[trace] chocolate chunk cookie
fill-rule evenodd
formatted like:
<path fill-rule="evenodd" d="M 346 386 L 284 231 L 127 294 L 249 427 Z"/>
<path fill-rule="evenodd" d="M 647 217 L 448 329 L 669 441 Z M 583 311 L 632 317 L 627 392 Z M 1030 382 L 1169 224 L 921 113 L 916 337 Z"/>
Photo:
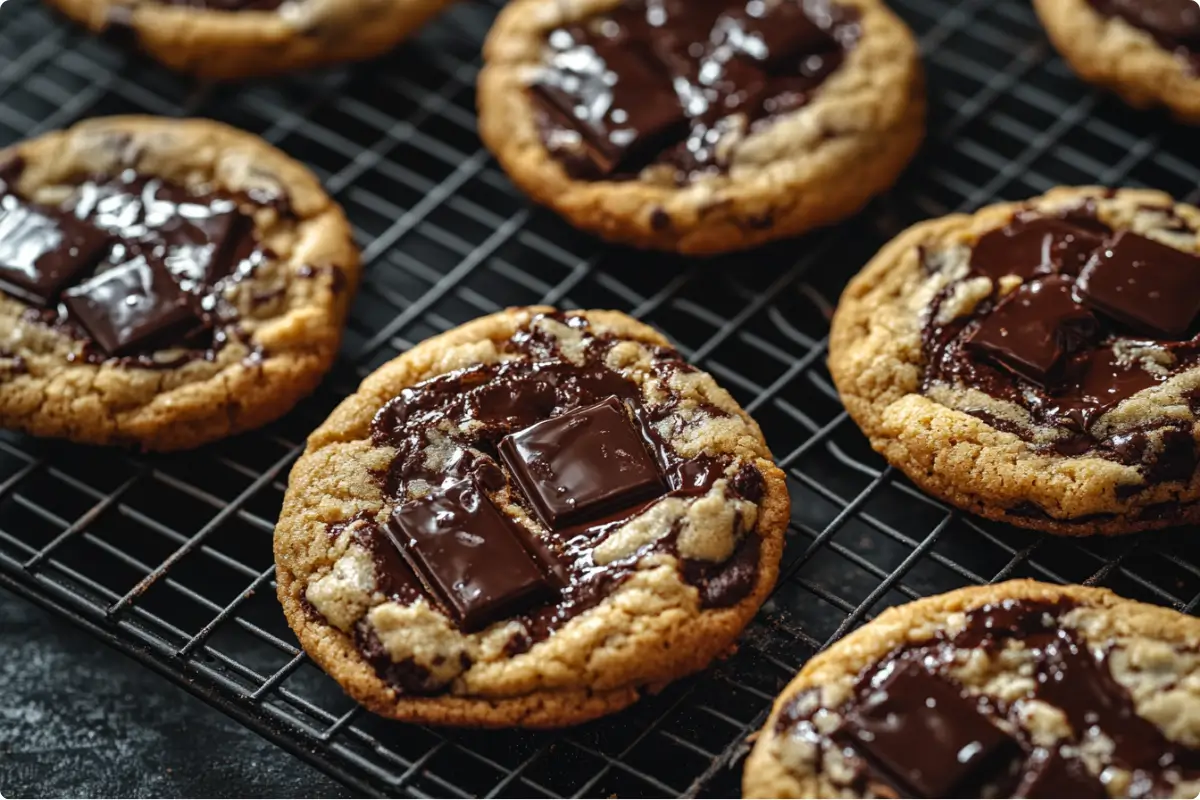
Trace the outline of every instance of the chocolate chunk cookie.
<path fill-rule="evenodd" d="M 1060 534 L 1122 533 L 1200 520 L 1200 480 L 1196 475 L 1197 413 L 1200 409 L 1200 260 L 1197 254 L 1200 211 L 1152 190 L 1059 189 L 1025 203 L 990 206 L 971 216 L 956 215 L 916 225 L 889 243 L 847 287 L 832 325 L 829 366 L 847 408 L 879 452 L 928 492 L 979 515 Z"/>
<path fill-rule="evenodd" d="M 1136 107 L 1166 106 L 1179 119 L 1195 124 L 1200 123 L 1200 5 L 1193 0 L 1034 0 L 1034 5 L 1052 42 L 1078 75 L 1087 81 L 1108 88 Z"/>
<path fill-rule="evenodd" d="M 448 0 L 45 0 L 74 20 L 122 45 L 138 48 L 170 68 L 207 78 L 228 79 L 270 74 L 374 57 L 392 48 L 447 4 Z"/>
<path fill-rule="evenodd" d="M 89 121 L 0 151 L 0 426 L 87 443 L 128 445 L 152 451 L 187 448 L 259 426 L 280 416 L 315 387 L 335 357 L 346 312 L 358 277 L 358 256 L 347 221 L 309 171 L 254 136 L 209 121 L 118 117 Z"/>
<path fill-rule="evenodd" d="M 580 228 L 608 239 L 644 247 L 703 255 L 745 248 L 844 219 L 894 182 L 924 136 L 924 84 L 916 45 L 907 27 L 878 0 L 515 0 L 501 13 L 486 43 L 478 96 L 481 137 L 518 186 Z"/>
<path fill-rule="evenodd" d="M 550 727 L 572 724 L 618 710 L 727 652 L 775 582 L 790 506 L 783 473 L 774 465 L 757 426 L 710 376 L 688 365 L 656 331 L 619 313 L 528 308 L 493 314 L 432 338 L 379 369 L 310 438 L 307 451 L 294 467 L 275 536 L 278 594 L 288 620 L 307 652 L 358 701 L 376 713 L 404 720 L 451 725 Z"/>
<path fill-rule="evenodd" d="M 1200 621 L 1168 609 L 1130 601 L 1102 589 L 1013 581 L 992 586 L 967 588 L 893 608 L 809 662 L 780 695 L 745 767 L 744 792 L 747 797 L 1014 797 L 1022 798 L 1195 797 L 1200 787 Z"/>

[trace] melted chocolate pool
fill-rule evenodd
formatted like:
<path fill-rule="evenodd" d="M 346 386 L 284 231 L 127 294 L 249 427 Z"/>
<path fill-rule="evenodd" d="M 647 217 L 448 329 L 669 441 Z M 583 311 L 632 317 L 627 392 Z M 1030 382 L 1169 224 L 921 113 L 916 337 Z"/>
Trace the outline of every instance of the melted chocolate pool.
<path fill-rule="evenodd" d="M 815 712 L 803 712 L 813 698 L 808 692 L 797 697 L 779 714 L 777 731 L 813 742 L 821 751 L 841 748 L 853 772 L 850 788 L 862 796 L 872 784 L 877 795 L 880 785 L 903 797 L 964 797 L 1091 798 L 1109 796 L 1103 785 L 1076 754 L 1075 747 L 1090 731 L 1107 737 L 1114 745 L 1106 763 L 1132 774 L 1127 794 L 1135 798 L 1170 796 L 1176 783 L 1200 779 L 1200 751 L 1171 741 L 1152 723 L 1138 715 L 1128 691 L 1110 673 L 1107 652 L 1090 648 L 1076 633 L 1060 626 L 1059 618 L 1073 607 L 1069 604 L 1011 600 L 970 611 L 965 628 L 953 638 L 942 637 L 897 649 L 862 672 L 850 699 L 836 710 L 843 722 L 827 737 L 813 723 Z M 1035 744 L 1018 722 L 1017 709 L 995 697 L 970 693 L 950 675 L 956 649 L 980 648 L 994 654 L 1011 641 L 1020 642 L 1032 653 L 1034 666 L 1032 697 L 1060 709 L 1074 735 L 1050 747 Z"/>
<path fill-rule="evenodd" d="M 1006 226 L 982 235 L 972 249 L 968 279 L 983 275 L 997 281 L 1004 275 L 1018 275 L 1025 282 L 1003 298 L 996 289 L 969 314 L 942 326 L 936 323 L 938 308 L 952 295 L 958 282 L 951 283 L 935 300 L 923 333 L 927 365 L 924 387 L 945 383 L 964 385 L 1025 408 L 1035 422 L 1064 429 L 1052 449 L 1063 455 L 1095 454 L 1141 467 L 1147 481 L 1188 480 L 1197 462 L 1190 424 L 1157 421 L 1146 429 L 1103 435 L 1094 430 L 1098 419 L 1118 403 L 1200 363 L 1200 340 L 1197 336 L 1200 311 L 1200 258 L 1129 231 L 1112 231 L 1100 222 L 1089 205 L 1052 217 L 1021 211 Z M 972 412 L 995 426 L 1029 438 L 1033 433 L 980 409 Z M 1146 354 L 1155 357 L 1158 367 L 1147 368 Z"/>
<path fill-rule="evenodd" d="M 518 619 L 526 630 L 507 644 L 508 653 L 521 653 L 577 615 L 599 603 L 633 573 L 640 558 L 655 550 L 676 555 L 677 530 L 630 556 L 600 566 L 592 557 L 597 546 L 622 524 L 666 498 L 706 494 L 731 463 L 727 457 L 681 458 L 658 431 L 681 400 L 668 388 L 662 402 L 645 404 L 638 386 L 604 365 L 614 340 L 592 335 L 581 317 L 557 317 L 586 336 L 583 364 L 566 359 L 554 339 L 534 330 L 520 331 L 506 346 L 517 360 L 468 368 L 434 378 L 407 389 L 380 410 L 371 428 L 375 445 L 396 448 L 395 458 L 380 478 L 386 496 L 398 504 L 385 526 L 366 525 L 357 530 L 373 554 L 379 590 L 405 604 L 424 596 L 466 632 L 477 631 L 503 619 Z M 757 582 L 759 537 L 750 531 L 727 562 L 716 564 L 681 559 L 680 576 L 699 590 L 702 607 L 728 607 L 742 600 Z M 396 668 L 367 626 L 359 626 L 359 648 L 383 677 L 408 692 L 427 692 L 428 676 L 415 663 Z M 536 535 L 511 520 L 492 503 L 488 493 L 505 487 L 543 525 Z M 729 482 L 726 496 L 759 502 L 763 491 L 762 475 L 751 465 L 742 465 Z M 674 350 L 656 349 L 650 368 L 665 389 L 671 374 L 693 370 Z M 704 407 L 709 415 L 726 416 L 719 408 Z M 413 489 L 420 499 L 407 501 Z"/>
<path fill-rule="evenodd" d="M 132 366 L 174 366 L 150 358 L 158 350 L 183 348 L 193 357 L 203 357 L 225 342 L 237 315 L 220 297 L 228 283 L 246 278 L 266 254 L 257 242 L 252 219 L 243 212 L 236 197 L 219 193 L 201 193 L 127 169 L 117 176 L 84 180 L 61 207 L 30 202 L 12 191 L 13 169 L 0 178 L 0 290 L 31 305 L 29 316 L 84 340 L 83 357 L 94 362 L 119 357 Z"/>
<path fill-rule="evenodd" d="M 546 146 L 575 177 L 587 179 L 629 179 L 651 163 L 673 168 L 679 182 L 726 167 L 719 143 L 730 135 L 744 134 L 767 125 L 774 118 L 806 105 L 826 78 L 837 69 L 860 36 L 856 10 L 824 0 L 628 0 L 610 13 L 552 31 L 547 40 L 551 55 L 540 79 L 531 86 Z"/>

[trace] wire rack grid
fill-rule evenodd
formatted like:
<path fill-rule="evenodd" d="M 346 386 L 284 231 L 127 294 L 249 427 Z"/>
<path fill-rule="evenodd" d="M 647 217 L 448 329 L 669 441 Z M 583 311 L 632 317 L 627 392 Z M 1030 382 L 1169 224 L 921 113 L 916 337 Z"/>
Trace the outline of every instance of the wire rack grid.
<path fill-rule="evenodd" d="M 460 1 L 404 48 L 377 62 L 305 76 L 225 87 L 197 86 L 69 27 L 31 0 L 10 0 L 0 13 L 0 145 L 93 116 L 117 113 L 211 116 L 256 133 L 312 166 L 346 209 L 364 249 L 367 273 L 349 322 L 342 359 L 320 390 L 280 423 L 182 456 L 148 457 L 0 434 L 0 584 L 59 613 L 364 794 L 426 796 L 736 796 L 747 735 L 760 725 L 775 694 L 809 656 L 890 605 L 949 589 L 1019 576 L 1107 585 L 1128 596 L 1192 611 L 1200 599 L 1200 544 L 1170 533 L 1091 542 L 1046 537 L 967 517 L 928 499 L 874 455 L 842 409 L 824 366 L 828 318 L 840 288 L 883 242 L 916 220 L 1069 184 L 1152 185 L 1194 202 L 1200 192 L 1200 171 L 1188 161 L 1192 134 L 1156 114 L 1135 113 L 1078 83 L 1051 51 L 1027 3 L 986 0 L 895 0 L 892 4 L 919 34 L 927 66 L 931 104 L 929 142 L 899 185 L 856 218 L 834 228 L 744 255 L 698 263 L 604 246 L 524 201 L 476 139 L 473 95 L 481 41 L 498 6 L 494 0 Z M 789 480 L 794 507 L 779 585 L 731 657 L 611 718 L 555 734 L 455 731 L 392 723 L 360 711 L 298 648 L 275 601 L 270 539 L 288 472 L 307 434 L 363 375 L 427 336 L 506 305 L 540 303 L 623 309 L 663 329 L 692 361 L 714 374 L 759 420 Z"/>

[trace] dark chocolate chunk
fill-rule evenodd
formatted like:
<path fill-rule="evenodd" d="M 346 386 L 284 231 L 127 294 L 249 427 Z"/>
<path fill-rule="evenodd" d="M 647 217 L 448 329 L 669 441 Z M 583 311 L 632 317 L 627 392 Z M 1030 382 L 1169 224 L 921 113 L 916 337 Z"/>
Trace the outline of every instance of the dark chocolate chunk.
<path fill-rule="evenodd" d="M 520 487 L 545 525 L 553 531 L 666 492 L 658 470 L 625 412 L 623 404 L 614 396 L 603 401 L 539 423 L 507 437 L 500 442 L 499 453 Z"/>
<path fill-rule="evenodd" d="M 178 214 L 157 229 L 157 234 L 167 246 L 167 252 L 164 261 L 168 269 L 181 281 L 188 281 L 198 287 L 210 287 L 231 273 L 238 262 L 247 257 L 254 246 L 253 221 L 239 210 L 231 201 L 213 207 L 186 203 L 178 205 Z"/>
<path fill-rule="evenodd" d="M 96 265 L 108 243 L 107 235 L 61 212 L 30 206 L 11 194 L 0 199 L 0 288 L 38 305 L 47 306 L 54 304 L 63 288 Z"/>
<path fill-rule="evenodd" d="M 1078 287 L 1081 299 L 1101 312 L 1139 332 L 1167 339 L 1178 339 L 1187 334 L 1200 308 L 1200 257 L 1160 243 L 1130 231 L 1121 231 L 1091 258 L 1079 276 Z"/>
<path fill-rule="evenodd" d="M 803 728 L 824 749 L 834 746 L 844 749 L 855 776 L 849 788 L 862 795 L 868 783 L 884 783 L 902 797 L 968 797 L 1075 798 L 1107 797 L 1106 789 L 1084 763 L 1062 750 L 1097 732 L 1111 740 L 1113 746 L 1102 762 L 1130 772 L 1127 797 L 1171 797 L 1181 782 L 1200 779 L 1200 750 L 1169 740 L 1154 723 L 1139 715 L 1128 690 L 1112 676 L 1104 648 L 1088 646 L 1072 629 L 1062 626 L 1061 616 L 1076 606 L 1070 599 L 1051 602 L 1012 599 L 968 611 L 963 629 L 950 638 L 940 634 L 925 642 L 903 645 L 863 671 L 850 699 L 836 709 L 844 722 L 827 737 L 811 724 L 816 710 L 796 699 L 779 716 L 778 731 Z M 967 695 L 947 674 L 958 661 L 957 650 L 979 648 L 991 653 L 1017 641 L 1034 657 L 1035 698 L 1063 712 L 1073 735 L 1051 749 L 1034 745 L 1023 732 L 1013 738 L 990 720 L 1012 718 L 1010 705 L 986 694 Z"/>
<path fill-rule="evenodd" d="M 1103 243 L 1103 234 L 1087 229 L 1074 220 L 1021 214 L 1005 227 L 987 233 L 980 237 L 971 250 L 970 266 L 973 271 L 994 279 L 1009 275 L 1016 275 L 1026 279 L 1038 274 L 1061 272 L 1074 275 L 1081 269 L 1094 249 Z"/>
<path fill-rule="evenodd" d="M 556 126 L 579 133 L 581 150 L 590 163 L 594 177 L 606 177 L 615 173 L 635 172 L 668 143 L 681 138 L 686 128 L 686 121 L 668 74 L 655 64 L 642 48 L 622 43 L 617 45 L 576 32 L 561 30 L 552 34 L 551 45 L 560 50 L 551 59 L 551 67 L 542 78 L 531 87 L 533 95 Z"/>
<path fill-rule="evenodd" d="M 1058 747 L 1051 750 L 1037 748 L 1026 763 L 1021 781 L 1012 797 L 1017 798 L 1106 798 L 1109 794 L 1098 778 L 1090 773 L 1085 765 L 1078 758 L 1065 758 Z"/>
<path fill-rule="evenodd" d="M 1043 279 L 1023 284 L 998 304 L 994 311 L 983 318 L 965 341 L 968 349 L 985 356 L 1039 386 L 1048 387 L 1057 383 L 1065 357 L 1093 339 L 1100 329 L 1093 315 L 1073 298 L 1073 282 L 1065 276 L 1050 276 Z"/>
<path fill-rule="evenodd" d="M 773 3 L 751 2 L 728 11 L 717 20 L 711 37 L 714 42 L 731 47 L 740 53 L 763 64 L 769 71 L 777 73 L 789 68 L 796 69 L 801 61 L 815 55 L 841 52 L 841 45 L 831 34 L 828 25 L 822 26 L 807 14 L 803 3 L 786 1 Z"/>
<path fill-rule="evenodd" d="M 138 254 L 120 264 L 104 270 L 89 280 L 67 291 L 63 299 L 71 318 L 83 326 L 99 346 L 110 356 L 122 356 L 134 351 L 166 346 L 189 332 L 203 328 L 204 322 L 194 298 L 179 287 L 161 262 Z"/>
<path fill-rule="evenodd" d="M 896 787 L 911 797 L 973 797 L 985 781 L 1008 766 L 1020 752 L 1018 742 L 991 722 L 957 686 L 940 676 L 929 672 L 915 659 L 898 659 L 873 677 L 860 696 L 861 701 L 850 708 L 834 738 L 864 754 L 875 767 L 893 780 Z"/>
<path fill-rule="evenodd" d="M 471 633 L 551 598 L 553 591 L 514 529 L 515 524 L 496 508 L 473 478 L 444 487 L 396 508 L 385 528 L 394 543 L 443 602 L 462 630 Z"/>
<path fill-rule="evenodd" d="M 546 147 L 577 177 L 614 179 L 631 177 L 651 162 L 674 167 L 677 181 L 726 166 L 717 145 L 808 103 L 818 86 L 844 62 L 845 52 L 859 39 L 858 10 L 825 0 L 737 3 L 729 0 L 632 0 L 582 25 L 556 29 L 548 35 L 551 54 L 541 79 L 530 87 L 532 99 L 542 109 L 541 132 Z"/>
<path fill-rule="evenodd" d="M 617 507 L 598 507 L 577 522 L 534 535 L 521 525 L 508 528 L 541 570 L 548 584 L 558 590 L 542 604 L 531 603 L 516 615 L 526 628 L 526 635 L 513 640 L 510 647 L 521 652 L 604 599 L 634 571 L 637 559 L 626 559 L 601 567 L 592 562 L 592 551 L 611 532 L 648 508 L 663 494 L 687 495 L 707 491 L 732 462 L 726 457 L 681 458 L 656 427 L 669 418 L 680 397 L 671 387 L 671 376 L 691 370 L 678 353 L 666 347 L 654 348 L 651 368 L 664 391 L 664 404 L 645 409 L 638 386 L 605 365 L 613 340 L 590 330 L 584 318 L 555 314 L 555 320 L 581 334 L 583 364 L 565 359 L 560 342 L 536 324 L 516 332 L 501 350 L 523 358 L 467 368 L 411 386 L 382 408 L 372 423 L 372 439 L 377 445 L 395 448 L 394 460 L 378 477 L 387 497 L 404 497 L 417 483 L 438 490 L 469 479 L 484 483 L 494 492 L 506 482 L 493 458 L 501 457 L 499 443 L 546 420 L 562 425 L 577 412 L 586 420 L 589 406 L 601 405 L 608 411 L 600 421 L 617 429 L 601 443 L 621 442 L 650 463 L 639 466 L 653 495 L 613 495 Z M 722 564 L 681 564 L 681 578 L 697 588 L 705 607 L 723 607 L 737 602 L 755 587 L 758 576 L 757 536 L 748 533 L 735 555 Z M 764 491 L 763 476 L 750 464 L 742 464 L 729 481 L 729 494 L 758 502 Z M 668 551 L 675 537 L 665 536 L 654 546 Z M 436 437 L 439 456 L 434 465 L 427 455 Z M 727 413 L 710 406 L 705 411 L 717 418 Z M 625 408 L 631 408 L 638 425 L 631 424 Z M 584 462 L 568 464 L 568 477 Z M 659 472 L 672 476 L 670 485 L 664 484 Z M 572 441 L 571 431 L 554 447 Z M 599 486 L 585 485 L 585 493 L 595 493 Z M 520 495 L 515 479 L 510 494 Z M 514 469 L 514 474 L 524 471 L 524 461 Z"/>

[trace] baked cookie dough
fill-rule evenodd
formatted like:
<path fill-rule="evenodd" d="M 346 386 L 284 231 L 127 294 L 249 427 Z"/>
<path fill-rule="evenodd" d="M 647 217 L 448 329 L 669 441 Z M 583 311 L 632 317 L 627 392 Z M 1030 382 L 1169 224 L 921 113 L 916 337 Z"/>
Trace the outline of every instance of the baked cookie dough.
<path fill-rule="evenodd" d="M 517 0 L 503 10 L 487 40 L 478 88 L 479 125 L 483 140 L 518 187 L 580 228 L 613 241 L 682 253 L 707 254 L 746 248 L 841 220 L 894 183 L 923 138 L 925 109 L 923 78 L 916 44 L 908 28 L 878 0 Z"/>
<path fill-rule="evenodd" d="M 170 68 L 210 79 L 229 79 L 273 74 L 348 61 L 370 59 L 394 47 L 447 4 L 449 0 L 45 0 L 66 15 L 96 32 L 142 51 Z"/>
<path fill-rule="evenodd" d="M 254 428 L 281 416 L 315 387 L 334 360 L 360 265 L 347 220 L 308 170 L 252 135 L 213 122 L 139 117 L 97 119 L 0 150 L 0 425 L 36 435 L 157 450 L 180 450 Z"/>
<path fill-rule="evenodd" d="M 810 661 L 779 696 L 744 768 L 745 797 L 1010 797 L 1033 798 L 1162 797 L 1193 798 L 1200 792 L 1200 621 L 1171 610 L 1124 599 L 1107 590 L 1075 586 L 1059 587 L 1026 580 L 964 589 L 893 608 Z"/>
<path fill-rule="evenodd" d="M 306 652 L 359 702 L 376 713 L 402 720 L 465 726 L 554 727 L 611 713 L 726 653 L 774 584 L 790 507 L 783 473 L 774 465 L 757 426 L 710 376 L 687 365 L 658 332 L 618 312 L 525 308 L 486 316 L 422 343 L 369 376 L 314 434 L 292 472 L 275 538 L 279 599 Z"/>
<path fill-rule="evenodd" d="M 1196 471 L 1197 414 L 1200 410 L 1200 343 L 1196 316 L 1200 308 L 1199 210 L 1153 190 L 1058 189 L 1027 202 L 990 206 L 971 216 L 956 215 L 918 224 L 889 243 L 847 287 L 833 321 L 828 364 L 847 409 L 880 453 L 929 493 L 982 516 L 1059 534 L 1111 534 L 1200 521 L 1200 483 Z"/>
<path fill-rule="evenodd" d="M 1200 5 L 1193 0 L 1034 0 L 1034 6 L 1053 44 L 1078 75 L 1085 80 L 1112 90 L 1131 105 L 1140 108 L 1165 105 L 1178 119 L 1200 125 Z"/>

